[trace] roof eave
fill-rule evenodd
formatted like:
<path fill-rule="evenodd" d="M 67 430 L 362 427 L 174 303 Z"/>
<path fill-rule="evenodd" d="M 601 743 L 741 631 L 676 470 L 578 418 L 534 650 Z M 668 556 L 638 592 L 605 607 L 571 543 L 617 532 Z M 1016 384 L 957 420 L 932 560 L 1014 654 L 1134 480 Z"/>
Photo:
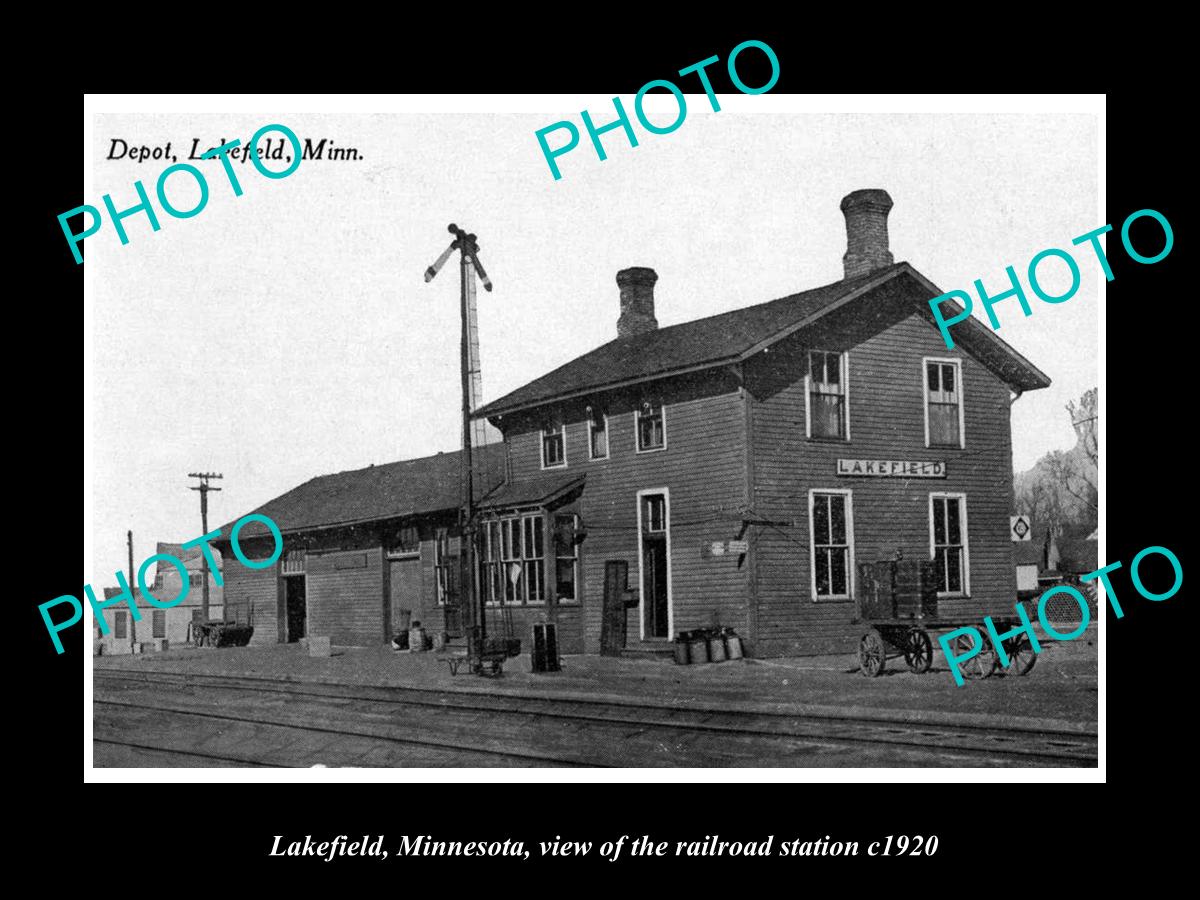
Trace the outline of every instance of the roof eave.
<path fill-rule="evenodd" d="M 1011 356 L 1029 378 L 1021 381 L 998 374 L 1010 386 L 1021 392 L 1049 387 L 1052 379 L 990 329 L 984 326 L 973 317 L 968 317 L 964 322 L 971 331 L 973 337 L 978 337 L 991 344 L 994 348 L 1007 355 Z M 902 262 L 899 270 L 905 271 L 932 293 L 934 297 L 942 296 L 945 292 L 914 268 L 908 262 Z M 928 309 L 924 310 L 932 317 L 932 313 Z"/>
<path fill-rule="evenodd" d="M 901 261 L 876 277 L 868 280 L 840 299 L 771 334 L 740 353 L 726 355 L 688 366 L 665 369 L 656 373 L 592 385 L 581 389 L 536 400 L 502 406 L 486 405 L 471 415 L 473 419 L 499 417 L 608 390 L 612 390 L 662 378 L 691 373 L 742 362 L 901 275 L 906 273 L 935 297 L 942 295 L 943 291 L 906 261 Z M 1011 346 L 973 318 L 964 321 L 974 337 L 991 345 L 993 349 L 1012 358 L 1021 373 L 1029 377 L 1022 379 L 996 372 L 1010 387 L 1022 392 L 1051 386 L 1050 378 Z"/>
<path fill-rule="evenodd" d="M 413 512 L 392 513 L 385 515 L 314 525 L 308 525 L 296 527 L 286 527 L 278 526 L 282 535 L 294 535 L 317 531 L 322 531 L 385 522 L 395 519 L 401 519 L 432 516 L 458 510 L 454 505 L 435 509 Z M 231 537 L 223 535 L 213 542 L 230 544 Z M 270 532 L 264 534 L 256 533 L 247 535 L 248 538 L 257 538 L 269 536 Z"/>

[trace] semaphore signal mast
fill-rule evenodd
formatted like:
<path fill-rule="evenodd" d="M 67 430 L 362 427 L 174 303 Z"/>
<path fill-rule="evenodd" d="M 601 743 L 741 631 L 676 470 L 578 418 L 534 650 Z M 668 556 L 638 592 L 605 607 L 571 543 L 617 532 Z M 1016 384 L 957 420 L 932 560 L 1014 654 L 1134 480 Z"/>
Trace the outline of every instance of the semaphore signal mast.
<path fill-rule="evenodd" d="M 477 422 L 474 435 L 471 414 L 478 404 L 482 390 L 479 345 L 476 311 L 476 274 L 489 293 L 493 287 L 479 259 L 479 247 L 476 236 L 451 223 L 447 228 L 455 238 L 425 273 L 425 282 L 431 282 L 455 250 L 460 250 L 460 307 L 462 326 L 460 350 L 461 362 L 463 462 L 465 492 L 460 517 L 462 548 L 460 555 L 460 588 L 467 601 L 462 605 L 478 618 L 481 640 L 486 637 L 486 618 L 482 596 L 476 603 L 475 588 L 475 492 L 472 448 L 484 444 L 484 423 Z"/>

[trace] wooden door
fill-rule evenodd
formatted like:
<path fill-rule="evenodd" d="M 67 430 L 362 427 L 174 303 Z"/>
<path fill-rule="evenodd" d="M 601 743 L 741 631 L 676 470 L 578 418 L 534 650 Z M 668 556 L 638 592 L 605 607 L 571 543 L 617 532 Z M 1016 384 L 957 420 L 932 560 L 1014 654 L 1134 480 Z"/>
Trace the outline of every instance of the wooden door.
<path fill-rule="evenodd" d="M 411 559 L 391 560 L 390 567 L 391 626 L 394 633 L 407 629 L 413 620 L 422 620 L 423 615 L 421 565 L 419 557 Z M 434 628 L 436 623 L 422 622 L 426 627 Z"/>

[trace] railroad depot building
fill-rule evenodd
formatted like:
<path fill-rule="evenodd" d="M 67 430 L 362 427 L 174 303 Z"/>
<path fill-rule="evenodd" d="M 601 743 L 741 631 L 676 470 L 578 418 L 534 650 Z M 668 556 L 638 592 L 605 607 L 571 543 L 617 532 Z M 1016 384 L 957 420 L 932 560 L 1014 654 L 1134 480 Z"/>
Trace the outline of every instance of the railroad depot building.
<path fill-rule="evenodd" d="M 888 248 L 886 191 L 866 190 L 850 193 L 841 203 L 848 237 L 843 280 L 765 303 L 665 328 L 656 325 L 653 269 L 637 267 L 620 271 L 617 338 L 475 411 L 504 436 L 481 454 L 497 478 L 488 481 L 481 514 L 479 585 L 490 608 L 511 610 L 514 634 L 528 641 L 531 621 L 557 621 L 561 651 L 595 653 L 612 640 L 614 619 L 625 619 L 624 652 L 656 652 L 679 631 L 715 625 L 737 629 L 750 656 L 851 652 L 861 632 L 852 626 L 859 564 L 896 558 L 933 560 L 940 615 L 963 618 L 1011 614 L 1018 593 L 1009 523 L 1013 499 L 1010 406 L 1014 396 L 1049 385 L 1049 378 L 974 318 L 955 328 L 955 349 L 947 350 L 927 304 L 943 292 L 907 262 L 895 263 Z M 457 554 L 456 509 L 461 500 L 459 453 L 319 478 L 258 509 L 278 523 L 285 537 L 285 555 L 269 570 L 226 565 L 226 599 L 255 601 L 255 642 L 293 640 L 303 592 L 307 628 L 342 644 L 380 643 L 405 611 L 427 622 L 462 627 L 453 589 L 447 591 L 448 557 Z M 604 582 L 614 560 L 626 564 L 633 605 Z"/>

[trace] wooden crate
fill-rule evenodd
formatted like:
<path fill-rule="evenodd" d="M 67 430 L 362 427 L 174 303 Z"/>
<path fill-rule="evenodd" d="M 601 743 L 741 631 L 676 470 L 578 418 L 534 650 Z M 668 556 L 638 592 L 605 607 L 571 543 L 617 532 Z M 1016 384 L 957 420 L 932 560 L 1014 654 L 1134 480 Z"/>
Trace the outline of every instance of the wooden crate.
<path fill-rule="evenodd" d="M 856 607 L 859 618 L 876 620 L 937 617 L 937 603 L 934 564 L 932 560 L 885 560 L 860 563 L 858 567 L 859 578 L 856 587 Z"/>

